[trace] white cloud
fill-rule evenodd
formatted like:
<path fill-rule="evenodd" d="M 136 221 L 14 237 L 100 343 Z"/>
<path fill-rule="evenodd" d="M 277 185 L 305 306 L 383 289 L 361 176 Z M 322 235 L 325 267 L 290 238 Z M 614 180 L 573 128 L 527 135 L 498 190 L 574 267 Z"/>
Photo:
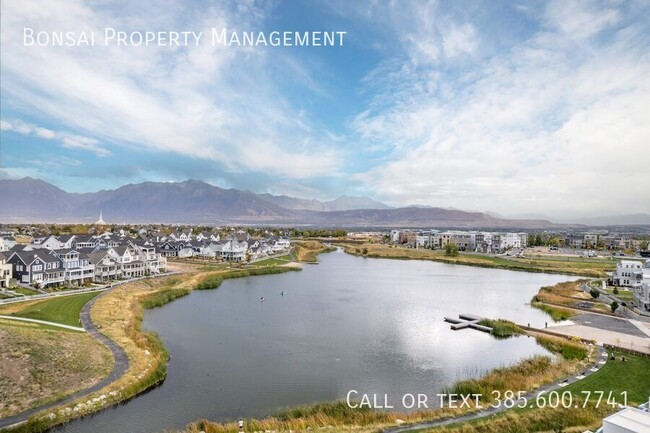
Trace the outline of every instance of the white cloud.
<path fill-rule="evenodd" d="M 594 212 L 600 214 L 650 212 L 650 198 L 648 164 L 650 160 L 650 83 L 650 60 L 647 55 L 647 23 L 632 23 L 618 30 L 605 42 L 588 39 L 619 21 L 621 15 L 611 7 L 597 8 L 591 3 L 571 2 L 573 15 L 558 11 L 558 4 L 549 4 L 546 17 L 553 17 L 554 32 L 542 29 L 527 39 L 516 43 L 509 52 L 496 55 L 483 64 L 473 64 L 455 77 L 440 76 L 436 64 L 423 68 L 422 53 L 416 50 L 401 64 L 391 66 L 392 78 L 379 91 L 369 109 L 359 114 L 352 124 L 361 138 L 392 150 L 384 163 L 354 177 L 372 186 L 375 193 L 393 202 L 429 204 L 479 210 L 492 210 L 507 214 L 534 212 L 567 216 L 579 216 Z M 588 29 L 581 25 L 586 16 L 593 17 Z M 581 40 L 579 45 L 566 32 Z M 411 69 L 411 64 L 419 64 L 418 70 Z"/>
<path fill-rule="evenodd" d="M 64 148 L 76 148 L 92 152 L 96 155 L 102 157 L 111 155 L 111 152 L 104 148 L 98 140 L 88 137 L 62 132 L 55 131 L 44 128 L 20 121 L 11 122 L 3 120 L 0 124 L 1 131 L 12 131 L 27 136 L 35 136 L 43 139 L 59 141 Z"/>
<path fill-rule="evenodd" d="M 250 166 L 247 159 L 237 159 L 245 143 L 245 152 L 253 152 L 270 162 L 274 155 L 262 153 L 267 150 L 291 152 L 296 142 L 311 141 L 311 147 L 299 149 L 310 158 L 301 159 L 306 168 L 295 172 L 307 175 L 329 171 L 340 160 L 334 151 L 323 152 L 327 145 L 319 140 L 316 132 L 305 127 L 305 119 L 298 121 L 299 113 L 275 86 L 270 74 L 278 65 L 266 50 L 228 48 L 208 44 L 187 48 L 153 47 L 88 47 L 22 47 L 22 27 L 29 26 L 38 31 L 94 31 L 98 39 L 104 28 L 162 30 L 207 30 L 211 27 L 248 30 L 260 27 L 267 11 L 255 4 L 237 2 L 189 7 L 171 4 L 163 8 L 157 3 L 118 3 L 108 7 L 79 0 L 40 0 L 29 2 L 8 0 L 2 2 L 2 82 L 3 100 L 27 113 L 45 116 L 98 141 L 178 154 L 221 162 L 233 171 L 255 170 L 260 164 Z M 96 147 L 96 143 L 70 136 L 63 144 L 68 147 L 86 149 Z M 257 145 L 273 140 L 272 145 Z"/>

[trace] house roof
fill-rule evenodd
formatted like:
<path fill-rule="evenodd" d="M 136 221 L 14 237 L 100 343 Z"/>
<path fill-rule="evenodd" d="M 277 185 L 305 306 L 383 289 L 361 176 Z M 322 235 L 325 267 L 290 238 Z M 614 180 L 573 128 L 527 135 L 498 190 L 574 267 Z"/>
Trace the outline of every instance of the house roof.
<path fill-rule="evenodd" d="M 30 264 L 37 258 L 46 263 L 52 263 L 59 262 L 59 258 L 54 255 L 36 250 L 34 251 L 17 251 L 12 254 L 12 256 L 15 255 L 24 263 L 28 266 Z"/>
<path fill-rule="evenodd" d="M 128 247 L 126 246 L 117 246 L 113 247 L 113 249 L 119 256 L 123 256 L 128 249 Z"/>
<path fill-rule="evenodd" d="M 101 250 L 103 251 L 99 251 L 93 252 L 88 254 L 88 258 L 91 264 L 96 264 L 102 261 L 108 254 L 107 250 Z"/>

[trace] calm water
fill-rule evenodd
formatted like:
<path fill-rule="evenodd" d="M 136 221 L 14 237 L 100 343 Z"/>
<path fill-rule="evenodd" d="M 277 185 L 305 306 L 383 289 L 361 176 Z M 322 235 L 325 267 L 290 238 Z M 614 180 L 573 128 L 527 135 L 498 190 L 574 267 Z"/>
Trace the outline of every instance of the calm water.
<path fill-rule="evenodd" d="M 498 341 L 486 334 L 474 330 L 451 331 L 442 317 L 465 313 L 504 318 L 540 326 L 550 318 L 527 304 L 539 287 L 567 280 L 572 277 L 448 265 L 431 262 L 365 259 L 337 252 L 320 256 L 321 265 L 307 266 L 300 272 L 225 281 L 219 289 L 194 293 L 145 314 L 144 327 L 160 333 L 171 354 L 167 378 L 163 385 L 123 405 L 71 423 L 56 431 L 105 433 L 122 432 L 149 433 L 184 427 L 188 423 L 202 418 L 221 420 L 269 415 L 282 407 L 343 398 L 353 389 L 362 393 L 388 394 L 389 402 L 399 409 L 403 394 L 427 394 L 432 404 L 436 393 L 459 378 L 479 375 L 489 369 L 547 352 L 527 337 Z"/>

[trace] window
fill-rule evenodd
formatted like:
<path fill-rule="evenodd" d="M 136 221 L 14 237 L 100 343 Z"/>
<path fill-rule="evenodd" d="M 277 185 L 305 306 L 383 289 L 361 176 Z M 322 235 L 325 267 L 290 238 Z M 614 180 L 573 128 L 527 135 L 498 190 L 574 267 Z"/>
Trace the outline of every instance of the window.
<path fill-rule="evenodd" d="M 34 271 L 42 271 L 43 269 L 43 265 L 34 265 L 33 268 Z"/>

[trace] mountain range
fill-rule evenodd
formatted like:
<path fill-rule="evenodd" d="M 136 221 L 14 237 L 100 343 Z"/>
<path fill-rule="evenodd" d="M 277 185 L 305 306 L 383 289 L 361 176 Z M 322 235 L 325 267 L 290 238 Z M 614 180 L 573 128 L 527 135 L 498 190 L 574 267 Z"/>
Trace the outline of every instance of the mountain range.
<path fill-rule="evenodd" d="M 204 224 L 278 224 L 359 227 L 434 227 L 483 228 L 549 228 L 557 226 L 548 220 L 538 219 L 512 219 L 495 217 L 484 212 L 467 212 L 463 210 L 413 206 L 394 208 L 370 198 L 343 196 L 331 201 L 310 200 L 230 189 L 224 189 L 196 180 L 169 183 L 153 182 L 129 184 L 113 190 L 104 190 L 92 193 L 69 193 L 44 181 L 31 178 L 25 178 L 17 180 L 0 179 L 0 222 L 95 222 L 101 210 L 108 223 L 181 223 Z"/>

